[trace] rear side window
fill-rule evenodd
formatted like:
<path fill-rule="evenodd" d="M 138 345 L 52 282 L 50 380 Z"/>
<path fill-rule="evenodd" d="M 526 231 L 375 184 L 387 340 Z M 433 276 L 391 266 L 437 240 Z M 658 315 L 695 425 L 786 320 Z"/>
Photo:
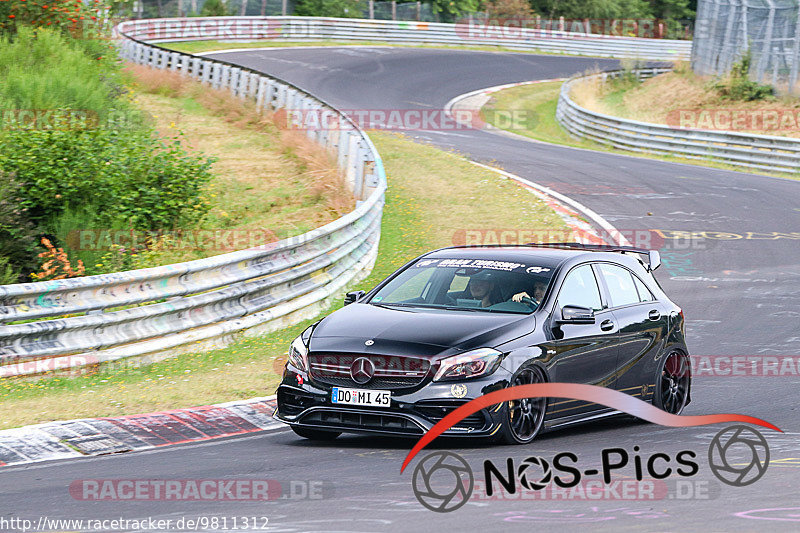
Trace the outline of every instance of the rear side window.
<path fill-rule="evenodd" d="M 599 310 L 602 308 L 599 290 L 593 270 L 589 265 L 582 265 L 570 271 L 563 283 L 558 299 L 558 306 L 561 307 L 568 305 L 579 306 Z"/>
<path fill-rule="evenodd" d="M 643 302 L 654 301 L 655 299 L 652 293 L 640 279 L 635 275 L 633 277 L 638 293 L 640 301 Z"/>
<path fill-rule="evenodd" d="M 626 269 L 615 265 L 607 264 L 599 264 L 598 267 L 606 283 L 609 293 L 611 307 L 617 307 L 641 302 L 634 280 L 633 275 Z"/>

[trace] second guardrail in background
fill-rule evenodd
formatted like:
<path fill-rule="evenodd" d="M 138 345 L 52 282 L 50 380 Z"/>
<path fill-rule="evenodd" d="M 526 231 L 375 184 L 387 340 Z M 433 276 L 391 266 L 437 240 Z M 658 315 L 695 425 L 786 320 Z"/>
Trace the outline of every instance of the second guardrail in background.
<path fill-rule="evenodd" d="M 224 17 L 157 19 L 144 19 L 126 22 L 126 29 L 132 37 L 153 42 L 164 41 L 220 40 L 232 42 L 261 40 L 313 42 L 331 40 L 359 43 L 373 41 L 400 44 L 423 44 L 453 46 L 500 46 L 514 50 L 607 57 L 651 59 L 656 60 L 689 60 L 692 41 L 625 37 L 553 30 L 475 25 L 471 26 L 467 23 L 452 24 L 406 21 L 395 21 L 309 17 L 277 16 L 273 17 Z"/>
<path fill-rule="evenodd" d="M 563 84 L 558 101 L 556 119 L 573 136 L 592 140 L 599 143 L 630 151 L 668 155 L 691 159 L 715 161 L 751 169 L 793 173 L 800 170 L 800 140 L 786 137 L 719 131 L 684 129 L 621 118 L 585 109 L 571 99 L 570 92 L 574 85 L 590 77 L 600 77 L 605 81 L 608 77 L 619 76 L 624 71 L 613 71 L 572 78 Z M 640 69 L 635 72 L 642 79 L 670 70 L 662 68 L 652 69 Z"/>

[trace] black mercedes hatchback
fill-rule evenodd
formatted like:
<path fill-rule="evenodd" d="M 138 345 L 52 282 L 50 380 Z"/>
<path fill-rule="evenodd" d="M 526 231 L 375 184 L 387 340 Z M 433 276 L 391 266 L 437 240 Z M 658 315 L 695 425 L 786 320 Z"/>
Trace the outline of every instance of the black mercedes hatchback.
<path fill-rule="evenodd" d="M 283 378 L 277 392 L 276 418 L 286 423 L 299 435 L 311 439 L 333 439 L 343 432 L 419 436 L 453 410 L 476 397 L 510 386 L 546 382 L 573 382 L 608 387 L 652 403 L 669 413 L 678 414 L 689 403 L 691 381 L 682 310 L 669 300 L 651 273 L 660 263 L 658 252 L 630 248 L 566 244 L 504 247 L 459 247 L 436 250 L 409 262 L 369 292 L 348 293 L 343 307 L 310 327 L 292 342 Z M 620 413 L 604 406 L 575 400 L 538 398 L 509 401 L 475 413 L 447 430 L 445 436 L 490 437 L 505 443 L 529 443 L 541 431 Z"/>

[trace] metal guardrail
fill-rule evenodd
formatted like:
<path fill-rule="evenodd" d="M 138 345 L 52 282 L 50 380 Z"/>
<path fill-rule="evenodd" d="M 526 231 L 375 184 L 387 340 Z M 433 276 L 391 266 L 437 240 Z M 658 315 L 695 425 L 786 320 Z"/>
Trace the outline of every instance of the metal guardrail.
<path fill-rule="evenodd" d="M 127 32 L 134 37 L 154 42 L 203 40 L 216 39 L 226 41 L 305 41 L 309 42 L 330 40 L 358 42 L 375 41 L 402 44 L 426 44 L 456 46 L 500 46 L 514 50 L 607 57 L 652 59 L 657 60 L 689 60 L 692 41 L 626 37 L 526 28 L 503 28 L 439 23 L 282 16 L 278 17 L 221 17 L 170 19 L 143 19 L 126 23 Z"/>
<path fill-rule="evenodd" d="M 800 140 L 786 137 L 719 131 L 684 129 L 620 118 L 588 110 L 575 103 L 570 97 L 570 92 L 574 84 L 591 77 L 602 77 L 604 81 L 609 77 L 617 76 L 623 71 L 612 71 L 586 76 L 575 76 L 563 84 L 558 101 L 556 116 L 559 123 L 573 136 L 588 139 L 623 150 L 676 156 L 684 158 L 720 162 L 751 169 L 793 173 L 800 170 Z M 636 72 L 640 78 L 650 77 L 670 70 L 658 68 L 654 69 L 641 69 Z"/>
<path fill-rule="evenodd" d="M 357 199 L 356 210 L 322 227 L 299 236 L 268 245 L 184 263 L 132 271 L 52 281 L 0 286 L 0 377 L 23 376 L 114 361 L 136 356 L 152 360 L 182 352 L 229 344 L 236 332 L 263 332 L 320 312 L 323 302 L 340 292 L 347 284 L 369 272 L 377 254 L 386 178 L 381 158 L 367 135 L 354 123 L 326 103 L 287 82 L 227 63 L 171 51 L 140 41 L 134 24 L 122 23 L 116 30 L 122 38 L 121 55 L 127 60 L 152 67 L 173 70 L 255 102 L 257 111 L 282 109 L 311 110 L 335 114 L 344 127 L 336 130 L 307 130 L 308 136 L 334 154 Z"/>
<path fill-rule="evenodd" d="M 370 269 L 377 252 L 386 178 L 381 158 L 365 133 L 331 106 L 289 83 L 233 64 L 167 50 L 145 41 L 204 40 L 244 41 L 264 39 L 312 41 L 335 40 L 457 45 L 499 45 L 512 49 L 614 57 L 681 59 L 689 57 L 691 42 L 627 38 L 548 31 L 528 30 L 515 39 L 464 34 L 464 26 L 434 23 L 292 17 L 227 17 L 219 18 L 153 19 L 124 22 L 115 29 L 121 38 L 121 57 L 136 63 L 176 71 L 256 103 L 256 109 L 285 109 L 332 113 L 351 128 L 308 130 L 309 137 L 333 153 L 359 201 L 356 210 L 320 229 L 264 247 L 234 252 L 191 262 L 133 271 L 45 282 L 0 286 L 0 377 L 33 375 L 60 369 L 105 363 L 132 357 L 154 359 L 181 352 L 229 344 L 235 334 L 246 331 L 259 332 L 279 327 L 286 321 L 315 314 L 323 302 Z"/>

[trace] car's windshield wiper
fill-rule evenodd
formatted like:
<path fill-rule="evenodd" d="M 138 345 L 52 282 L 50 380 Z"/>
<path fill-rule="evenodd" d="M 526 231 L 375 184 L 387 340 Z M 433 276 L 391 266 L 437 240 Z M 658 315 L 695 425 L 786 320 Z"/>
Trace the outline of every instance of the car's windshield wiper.
<path fill-rule="evenodd" d="M 487 308 L 469 307 L 448 306 L 425 304 L 393 303 L 377 303 L 369 302 L 373 305 L 389 308 L 394 307 L 414 308 L 433 309 L 437 309 L 455 311 L 481 312 L 514 314 L 531 314 L 528 312 L 514 311 L 494 309 Z"/>
<path fill-rule="evenodd" d="M 369 302 L 373 305 L 384 307 L 400 307 L 413 308 L 436 309 L 450 310 L 465 311 L 480 311 L 480 309 L 474 308 L 468 308 L 452 306 L 445 306 L 426 304 L 393 303 L 377 303 Z"/>

